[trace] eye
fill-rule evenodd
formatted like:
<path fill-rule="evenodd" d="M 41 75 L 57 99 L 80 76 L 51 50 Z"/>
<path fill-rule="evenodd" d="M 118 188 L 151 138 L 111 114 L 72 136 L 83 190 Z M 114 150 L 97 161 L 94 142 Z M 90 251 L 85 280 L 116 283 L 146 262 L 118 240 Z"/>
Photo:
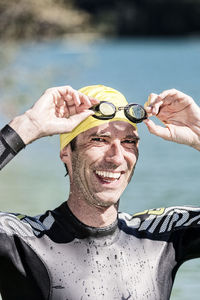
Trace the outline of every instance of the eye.
<path fill-rule="evenodd" d="M 94 137 L 90 140 L 97 142 L 106 142 L 106 139 L 101 137 Z"/>
<path fill-rule="evenodd" d="M 124 140 L 121 142 L 124 146 L 125 147 L 131 149 L 135 148 L 138 144 L 138 140 L 136 139 L 128 139 Z"/>
<path fill-rule="evenodd" d="M 129 139 L 122 141 L 122 143 L 133 144 L 137 144 L 138 141 L 136 140 L 127 140 Z"/>

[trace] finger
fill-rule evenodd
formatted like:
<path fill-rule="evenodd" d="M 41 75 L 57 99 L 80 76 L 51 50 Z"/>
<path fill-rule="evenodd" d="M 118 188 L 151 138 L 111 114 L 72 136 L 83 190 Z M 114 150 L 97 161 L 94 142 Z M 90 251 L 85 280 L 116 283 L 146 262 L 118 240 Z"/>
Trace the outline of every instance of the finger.
<path fill-rule="evenodd" d="M 161 105 L 162 107 L 163 101 L 162 100 L 158 100 L 155 104 L 152 104 L 152 113 L 153 115 L 157 115 L 159 112 Z"/>
<path fill-rule="evenodd" d="M 75 90 L 70 86 L 59 86 L 61 87 L 57 87 L 51 88 L 46 91 L 49 95 L 49 93 L 51 94 L 55 94 L 53 95 L 57 98 L 55 98 L 55 104 L 58 103 L 59 103 L 60 99 L 68 100 L 68 102 L 71 98 L 72 100 L 72 94 Z"/>
<path fill-rule="evenodd" d="M 161 99 L 162 97 L 163 101 L 164 99 L 167 105 L 167 101 L 171 102 L 172 101 L 177 100 L 175 99 L 180 100 L 181 100 L 185 98 L 191 98 L 191 97 L 175 89 L 169 89 L 171 90 L 166 90 L 162 92 L 159 96 Z"/>
<path fill-rule="evenodd" d="M 91 105 L 86 104 L 88 103 L 84 104 L 86 103 L 82 104 L 77 108 L 78 113 L 79 112 L 80 112 L 84 110 L 88 109 L 94 105 L 89 104 Z"/>
<path fill-rule="evenodd" d="M 74 90 L 73 89 L 72 95 L 73 101 L 74 99 L 74 104 L 78 107 L 81 103 L 80 97 L 80 93 L 78 91 Z"/>
<path fill-rule="evenodd" d="M 80 105 L 80 102 L 79 95 L 78 91 L 74 89 L 70 86 L 66 86 L 64 87 L 59 87 L 59 91 L 61 96 L 63 96 L 63 98 L 67 104 L 67 105 L 71 105 L 75 104 L 76 106 Z"/>
<path fill-rule="evenodd" d="M 88 96 L 76 91 L 71 92 L 73 93 L 67 95 L 66 99 L 67 103 L 67 105 L 71 106 L 74 105 L 78 108 L 79 107 L 81 107 L 82 110 L 88 108 L 97 103 L 98 103 L 98 100 L 95 100 L 89 97 Z"/>
<path fill-rule="evenodd" d="M 84 103 L 83 103 L 86 108 L 90 108 L 92 105 L 90 97 L 89 97 L 85 95 L 84 96 L 84 101 L 85 99 Z"/>
<path fill-rule="evenodd" d="M 82 99 L 81 97 L 82 101 L 82 102 L 80 106 L 78 108 L 77 106 L 77 111 L 80 112 L 86 109 L 88 109 L 94 105 L 98 104 L 100 101 L 96 99 L 88 97 L 89 96 L 83 95 Z"/>
<path fill-rule="evenodd" d="M 143 121 L 146 125 L 150 133 L 160 137 L 166 140 L 171 140 L 171 135 L 170 131 L 168 127 L 163 127 L 155 124 L 152 120 L 148 119 Z"/>
<path fill-rule="evenodd" d="M 144 106 L 145 108 L 149 107 L 149 105 L 153 103 L 156 99 L 158 96 L 157 94 L 153 93 L 151 93 L 148 98 L 149 99 L 145 102 Z"/>
<path fill-rule="evenodd" d="M 71 106 L 68 106 L 68 108 L 70 116 L 77 114 L 77 110 L 75 105 Z"/>
<path fill-rule="evenodd" d="M 67 118 L 65 114 L 63 113 L 65 112 L 59 111 L 57 112 L 56 113 L 56 117 L 58 118 L 62 118 L 66 117 Z"/>
<path fill-rule="evenodd" d="M 90 98 L 90 99 L 92 106 L 100 103 L 100 101 L 99 100 L 94 98 Z"/>
<path fill-rule="evenodd" d="M 61 106 L 56 106 L 55 111 L 57 116 L 57 114 L 62 114 L 64 118 L 65 117 L 68 117 L 69 115 L 69 110 L 67 106 L 65 105 Z"/>
<path fill-rule="evenodd" d="M 92 106 L 91 99 L 86 95 L 82 94 L 81 97 L 81 103 L 82 107 L 88 108 Z"/>
<path fill-rule="evenodd" d="M 79 105 L 84 104 L 84 107 L 87 108 L 91 107 L 91 106 L 99 103 L 99 100 L 87 96 L 81 93 L 74 89 L 70 86 L 61 86 L 61 87 L 49 89 L 50 93 L 53 90 L 57 89 L 59 93 L 67 103 L 68 105 L 72 105 L 75 104 L 77 108 Z M 56 102 L 58 101 L 56 98 Z M 61 103 L 60 105 L 62 105 Z"/>
<path fill-rule="evenodd" d="M 69 93 L 64 96 L 65 104 L 68 105 L 73 105 L 74 103 L 73 97 L 72 97 L 71 93 Z"/>
<path fill-rule="evenodd" d="M 56 108 L 60 108 L 60 107 L 65 105 L 65 102 L 63 97 L 61 97 L 55 101 Z"/>
<path fill-rule="evenodd" d="M 195 103 L 193 99 L 193 98 L 188 95 L 181 92 L 175 89 L 171 89 L 171 90 L 164 91 L 164 92 L 160 94 L 160 96 L 163 100 L 166 105 L 175 104 L 181 105 L 180 104 L 184 107 L 191 104 Z"/>
<path fill-rule="evenodd" d="M 64 109 L 64 117 L 67 118 L 70 116 L 69 110 L 67 106 L 65 106 Z"/>
<path fill-rule="evenodd" d="M 59 110 L 55 110 L 55 115 L 58 119 L 60 114 Z"/>
<path fill-rule="evenodd" d="M 148 98 L 148 101 L 144 104 L 146 105 L 144 105 L 149 117 L 153 115 L 157 115 L 159 112 L 160 107 L 163 103 L 163 101 L 159 96 L 159 95 L 152 93 L 151 93 Z"/>
<path fill-rule="evenodd" d="M 183 93 L 175 89 L 168 89 L 170 90 L 165 90 L 161 93 L 158 95 L 163 99 L 170 96 L 172 97 L 173 96 L 179 94 L 179 96 L 185 95 Z"/>
<path fill-rule="evenodd" d="M 72 93 L 72 97 L 74 101 L 74 103 L 76 106 L 77 107 L 84 103 L 85 105 L 85 107 L 90 107 L 91 105 L 91 103 L 89 97 L 75 90 Z"/>

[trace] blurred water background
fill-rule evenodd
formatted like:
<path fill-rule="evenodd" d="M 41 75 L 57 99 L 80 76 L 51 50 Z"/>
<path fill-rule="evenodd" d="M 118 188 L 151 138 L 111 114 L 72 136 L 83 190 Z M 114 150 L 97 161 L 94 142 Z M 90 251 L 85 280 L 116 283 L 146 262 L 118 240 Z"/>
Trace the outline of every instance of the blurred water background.
<path fill-rule="evenodd" d="M 49 87 L 69 84 L 75 88 L 93 84 L 102 84 L 113 87 L 121 91 L 127 98 L 129 102 L 136 102 L 144 104 L 150 92 L 160 93 L 163 89 L 176 88 L 190 95 L 200 104 L 200 38 L 166 38 L 94 39 L 68 38 L 37 42 L 30 41 L 1 43 L 0 52 L 0 123 L 1 127 L 15 115 L 23 112 Z M 138 126 L 141 139 L 140 146 L 140 158 L 132 181 L 121 198 L 120 210 L 133 213 L 149 208 L 179 205 L 200 205 L 199 196 L 200 159 L 198 152 L 188 147 L 167 142 L 149 134 L 144 124 Z M 39 214 L 48 209 L 53 209 L 68 198 L 68 178 L 64 177 L 65 171 L 59 157 L 59 136 L 41 139 L 28 146 L 12 161 L 1 172 L 0 188 L 1 194 L 1 211 L 19 212 L 32 215 Z M 180 269 L 176 278 L 171 299 L 176 300 L 199 299 L 200 287 L 200 260 L 194 260 L 184 264 Z"/>

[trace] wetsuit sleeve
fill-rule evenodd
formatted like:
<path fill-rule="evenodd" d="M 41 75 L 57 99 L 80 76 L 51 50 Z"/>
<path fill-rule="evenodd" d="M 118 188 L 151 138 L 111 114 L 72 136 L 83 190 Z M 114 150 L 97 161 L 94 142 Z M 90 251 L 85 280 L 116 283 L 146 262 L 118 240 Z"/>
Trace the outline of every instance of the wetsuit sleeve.
<path fill-rule="evenodd" d="M 0 132 L 0 170 L 12 159 L 13 159 L 16 154 L 22 149 L 25 148 L 25 144 L 24 143 L 20 136 L 16 133 L 14 129 L 13 129 L 8 125 L 6 125 Z"/>
<path fill-rule="evenodd" d="M 175 250 L 176 260 L 179 265 L 188 260 L 194 258 L 200 257 L 200 207 L 182 206 L 178 206 L 176 207 L 172 207 L 147 210 L 141 213 L 135 215 L 130 222 L 131 226 L 137 227 L 137 233 L 139 237 L 147 238 L 153 240 L 164 241 L 167 243 L 172 243 Z"/>
<path fill-rule="evenodd" d="M 194 208 L 190 207 L 192 208 L 186 208 L 181 210 L 181 216 L 179 220 L 179 222 L 183 222 L 179 228 L 178 227 L 178 226 L 174 228 L 174 231 L 172 235 L 173 239 L 173 243 L 176 250 L 176 260 L 181 264 L 185 261 L 195 258 L 199 258 L 200 256 L 200 208 Z"/>
<path fill-rule="evenodd" d="M 175 250 L 176 260 L 179 266 L 180 265 L 187 260 L 200 257 L 200 207 L 181 206 L 177 207 L 170 207 L 163 210 L 161 215 L 158 215 L 152 223 L 153 218 L 151 218 L 151 225 L 149 231 L 153 232 L 161 239 L 167 242 L 172 242 Z"/>

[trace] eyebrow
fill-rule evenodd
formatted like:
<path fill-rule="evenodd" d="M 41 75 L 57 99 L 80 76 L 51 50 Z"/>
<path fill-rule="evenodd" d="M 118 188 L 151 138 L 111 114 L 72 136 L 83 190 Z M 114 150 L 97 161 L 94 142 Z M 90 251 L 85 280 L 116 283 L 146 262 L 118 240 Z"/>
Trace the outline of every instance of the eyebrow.
<path fill-rule="evenodd" d="M 112 135 L 108 132 L 95 132 L 91 134 L 90 137 L 98 136 L 109 137 Z"/>
<path fill-rule="evenodd" d="M 110 132 L 95 132 L 91 134 L 90 137 L 96 137 L 94 136 L 105 137 L 109 137 L 111 136 Z M 128 135 L 123 138 L 127 139 L 127 138 L 129 139 L 138 140 L 139 142 L 140 138 L 138 136 L 134 135 Z"/>
<path fill-rule="evenodd" d="M 139 141 L 140 139 L 138 136 L 134 135 L 128 135 L 124 138 L 127 138 L 137 140 Z"/>

